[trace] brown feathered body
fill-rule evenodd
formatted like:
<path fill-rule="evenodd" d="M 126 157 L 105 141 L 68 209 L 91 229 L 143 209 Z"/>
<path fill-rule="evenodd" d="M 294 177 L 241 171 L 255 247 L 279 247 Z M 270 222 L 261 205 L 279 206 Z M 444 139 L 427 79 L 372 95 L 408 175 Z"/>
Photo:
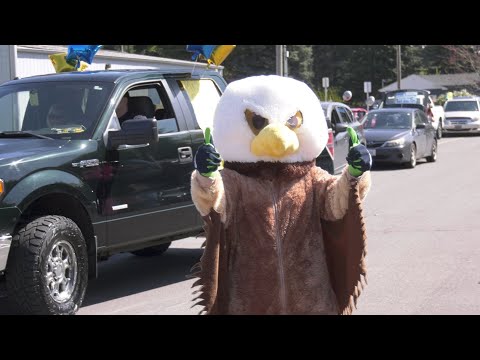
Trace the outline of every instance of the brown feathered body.
<path fill-rule="evenodd" d="M 315 161 L 300 163 L 227 163 L 215 181 L 207 180 L 196 172 L 192 176 L 192 196 L 197 207 L 205 220 L 206 239 L 204 252 L 199 265 L 195 267 L 197 302 L 207 314 L 350 314 L 363 287 L 366 274 L 365 263 L 366 239 L 361 202 L 370 187 L 369 172 L 359 179 L 351 177 L 346 171 L 340 176 L 333 176 L 315 166 Z"/>

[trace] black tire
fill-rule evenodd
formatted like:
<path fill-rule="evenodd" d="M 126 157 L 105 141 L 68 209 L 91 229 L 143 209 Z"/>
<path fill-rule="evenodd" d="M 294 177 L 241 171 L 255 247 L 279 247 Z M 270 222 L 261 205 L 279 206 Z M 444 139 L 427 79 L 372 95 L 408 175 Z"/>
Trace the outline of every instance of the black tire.
<path fill-rule="evenodd" d="M 432 146 L 431 152 L 431 156 L 426 157 L 427 162 L 435 162 L 437 159 L 438 144 L 436 139 L 434 139 Z"/>
<path fill-rule="evenodd" d="M 443 135 L 443 126 L 441 118 L 439 121 L 438 129 L 437 127 L 436 137 L 437 139 L 441 139 Z"/>
<path fill-rule="evenodd" d="M 412 169 L 415 168 L 417 162 L 416 157 L 416 145 L 412 143 L 411 145 L 410 152 L 410 159 L 408 163 L 407 161 L 407 167 Z"/>
<path fill-rule="evenodd" d="M 9 255 L 6 272 L 6 278 L 9 301 L 19 313 L 37 315 L 74 315 L 83 301 L 88 282 L 88 261 L 86 244 L 81 231 L 73 221 L 61 216 L 45 216 L 27 221 L 14 235 L 12 245 Z M 56 290 L 54 283 L 58 286 Z"/>
<path fill-rule="evenodd" d="M 153 256 L 157 256 L 162 254 L 167 251 L 167 250 L 171 244 L 171 242 L 167 242 L 169 243 L 166 243 L 151 247 L 133 251 L 131 253 L 138 256 L 148 257 Z"/>

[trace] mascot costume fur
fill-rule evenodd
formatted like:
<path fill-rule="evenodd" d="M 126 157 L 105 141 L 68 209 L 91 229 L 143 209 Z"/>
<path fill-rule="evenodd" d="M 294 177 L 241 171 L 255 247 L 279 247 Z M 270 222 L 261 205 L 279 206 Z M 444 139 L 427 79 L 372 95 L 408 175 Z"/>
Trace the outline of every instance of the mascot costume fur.
<path fill-rule="evenodd" d="M 366 236 L 361 203 L 370 188 L 371 157 L 363 145 L 357 144 L 356 133 L 348 128 L 351 146 L 347 159 L 349 164 L 339 176 L 333 176 L 316 166 L 315 161 L 326 145 L 328 136 L 326 121 L 318 98 L 306 84 L 297 80 L 272 75 L 251 77 L 230 83 L 219 102 L 214 115 L 212 132 L 214 144 L 210 144 L 208 129 L 205 137 L 207 142 L 199 148 L 195 156 L 195 169 L 191 181 L 193 202 L 205 221 L 206 239 L 201 260 L 192 270 L 198 279 L 193 283 L 196 304 L 203 306 L 201 313 L 212 314 L 351 314 L 366 280 Z"/>

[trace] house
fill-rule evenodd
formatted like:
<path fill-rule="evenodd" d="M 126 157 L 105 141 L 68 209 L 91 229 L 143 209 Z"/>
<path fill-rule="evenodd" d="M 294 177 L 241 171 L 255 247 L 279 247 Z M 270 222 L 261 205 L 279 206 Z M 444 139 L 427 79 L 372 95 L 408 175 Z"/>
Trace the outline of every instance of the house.
<path fill-rule="evenodd" d="M 472 92 L 478 91 L 480 84 L 480 74 L 476 73 L 461 73 L 457 74 L 425 75 L 413 74 L 401 79 L 401 89 L 408 89 L 429 90 L 432 95 L 437 95 L 451 91 L 466 89 Z M 379 89 L 379 92 L 385 92 L 399 89 L 397 88 L 397 82 L 395 82 Z"/>

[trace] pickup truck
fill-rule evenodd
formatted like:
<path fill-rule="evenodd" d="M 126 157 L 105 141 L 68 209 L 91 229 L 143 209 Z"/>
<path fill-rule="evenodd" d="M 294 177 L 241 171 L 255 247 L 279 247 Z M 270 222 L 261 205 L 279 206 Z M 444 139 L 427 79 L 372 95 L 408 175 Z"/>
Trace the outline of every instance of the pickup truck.
<path fill-rule="evenodd" d="M 165 251 L 172 241 L 201 233 L 204 223 L 192 202 L 190 192 L 190 176 L 193 170 L 193 156 L 204 140 L 203 132 L 198 125 L 199 118 L 211 116 L 227 83 L 217 70 L 202 70 L 187 73 L 183 70 L 159 70 L 101 71 L 62 73 L 14 80 L 0 86 L 0 239 L 0 279 L 6 286 L 9 301 L 18 312 L 26 314 L 74 314 L 82 304 L 89 279 L 97 278 L 97 262 L 117 253 L 130 252 L 140 256 L 159 254 Z M 127 94 L 132 119 L 121 120 L 115 110 Z"/>
<path fill-rule="evenodd" d="M 435 130 L 437 139 L 442 138 L 445 116 L 443 107 L 439 105 L 435 105 L 433 100 L 428 90 L 404 89 L 387 92 L 384 96 L 384 98 L 380 108 L 405 107 L 413 107 L 422 109 L 430 120 Z"/>

